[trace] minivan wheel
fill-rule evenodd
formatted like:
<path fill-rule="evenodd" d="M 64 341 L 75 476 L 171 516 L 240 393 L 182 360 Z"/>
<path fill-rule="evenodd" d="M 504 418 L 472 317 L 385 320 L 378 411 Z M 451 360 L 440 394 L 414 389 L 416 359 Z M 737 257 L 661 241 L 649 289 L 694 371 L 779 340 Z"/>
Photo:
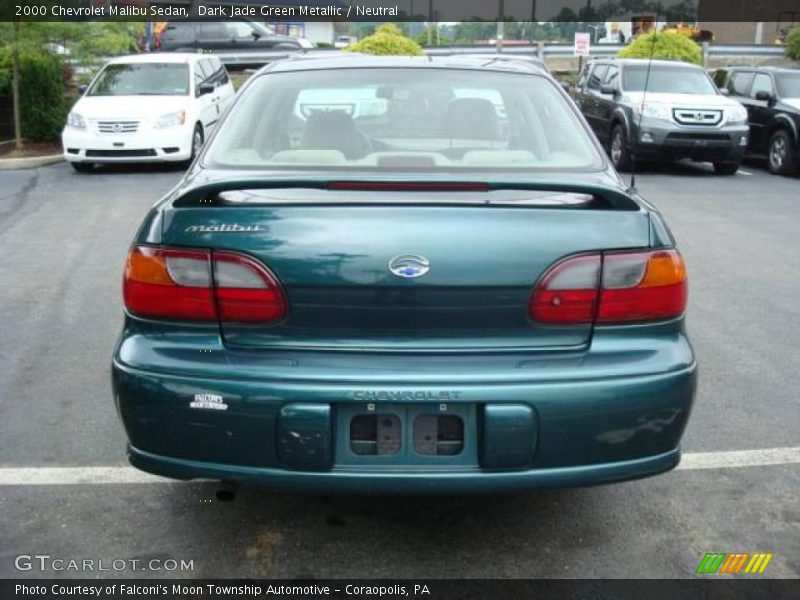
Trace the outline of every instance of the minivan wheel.
<path fill-rule="evenodd" d="M 204 138 L 203 131 L 201 126 L 198 122 L 195 126 L 192 137 L 192 150 L 191 157 L 189 161 L 191 163 L 196 157 L 199 153 L 203 146 L 204 142 Z"/>
<path fill-rule="evenodd" d="M 773 133 L 769 141 L 768 150 L 768 167 L 770 172 L 774 174 L 787 175 L 792 173 L 796 168 L 796 151 L 791 137 L 787 131 L 783 130 L 779 130 Z"/>
<path fill-rule="evenodd" d="M 740 162 L 714 162 L 713 167 L 716 174 L 723 175 L 732 175 L 736 174 L 741 164 Z"/>
<path fill-rule="evenodd" d="M 632 161 L 626 138 L 625 131 L 622 125 L 618 124 L 612 130 L 610 142 L 610 149 L 609 153 L 612 163 L 617 170 L 625 171 L 630 169 Z"/>
<path fill-rule="evenodd" d="M 83 173 L 92 171 L 94 167 L 94 163 L 88 162 L 70 162 L 70 164 L 75 171 L 78 172 Z"/>

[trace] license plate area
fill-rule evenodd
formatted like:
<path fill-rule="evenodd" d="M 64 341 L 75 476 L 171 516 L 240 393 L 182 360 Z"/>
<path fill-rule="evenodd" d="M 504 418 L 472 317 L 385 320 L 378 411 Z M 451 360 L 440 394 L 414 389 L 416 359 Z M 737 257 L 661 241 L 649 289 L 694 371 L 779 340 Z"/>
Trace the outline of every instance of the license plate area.
<path fill-rule="evenodd" d="M 428 468 L 434 467 L 477 466 L 476 413 L 475 405 L 435 403 L 425 404 L 368 403 L 348 404 L 336 405 L 337 418 L 336 464 L 350 466 L 372 466 L 381 465 L 411 468 L 418 466 Z"/>

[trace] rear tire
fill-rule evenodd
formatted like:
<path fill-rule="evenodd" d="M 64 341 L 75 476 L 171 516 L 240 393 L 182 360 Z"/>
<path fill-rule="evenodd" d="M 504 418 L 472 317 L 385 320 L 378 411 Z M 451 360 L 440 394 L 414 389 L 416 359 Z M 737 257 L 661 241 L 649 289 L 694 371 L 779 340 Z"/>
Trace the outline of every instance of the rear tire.
<path fill-rule="evenodd" d="M 627 140 L 627 136 L 624 128 L 620 123 L 613 127 L 609 144 L 609 155 L 614 166 L 619 171 L 626 171 L 630 170 L 633 162 Z"/>
<path fill-rule="evenodd" d="M 70 162 L 71 167 L 77 172 L 84 173 L 93 171 L 94 167 L 94 163 L 88 162 Z"/>
<path fill-rule="evenodd" d="M 787 131 L 782 129 L 773 133 L 770 138 L 767 153 L 769 171 L 774 174 L 785 175 L 793 174 L 797 169 L 797 156 L 796 151 L 792 137 Z"/>
<path fill-rule="evenodd" d="M 713 167 L 716 174 L 721 175 L 728 175 L 728 176 L 736 174 L 742 162 L 736 161 L 738 162 L 714 162 Z"/>
<path fill-rule="evenodd" d="M 192 136 L 192 146 L 191 155 L 188 161 L 187 160 L 187 165 L 191 165 L 199 153 L 203 146 L 204 142 L 204 133 L 201 125 L 198 122 L 195 126 Z"/>

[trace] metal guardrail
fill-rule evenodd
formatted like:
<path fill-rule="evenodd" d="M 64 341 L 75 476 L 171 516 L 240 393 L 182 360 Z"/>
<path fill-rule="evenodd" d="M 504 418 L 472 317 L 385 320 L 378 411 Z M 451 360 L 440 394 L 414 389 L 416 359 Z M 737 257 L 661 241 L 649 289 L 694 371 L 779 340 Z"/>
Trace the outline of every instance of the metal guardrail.
<path fill-rule="evenodd" d="M 321 57 L 334 55 L 342 51 L 335 49 L 313 49 L 305 51 L 288 53 L 284 51 L 272 52 L 215 52 L 227 67 L 261 66 L 274 61 L 297 56 Z M 778 57 L 784 55 L 785 49 L 781 46 L 752 45 L 710 44 L 709 49 L 709 56 L 755 56 L 759 57 L 770 56 Z M 541 45 L 511 45 L 502 47 L 502 53 L 511 55 L 520 54 L 533 54 L 542 58 L 553 57 L 573 57 L 573 46 L 569 44 L 543 44 Z M 483 46 L 453 46 L 424 49 L 425 53 L 432 56 L 444 56 L 458 54 L 484 54 L 495 51 L 495 46 L 484 45 Z M 591 56 L 612 56 L 626 46 L 617 44 L 596 44 L 591 47 Z"/>

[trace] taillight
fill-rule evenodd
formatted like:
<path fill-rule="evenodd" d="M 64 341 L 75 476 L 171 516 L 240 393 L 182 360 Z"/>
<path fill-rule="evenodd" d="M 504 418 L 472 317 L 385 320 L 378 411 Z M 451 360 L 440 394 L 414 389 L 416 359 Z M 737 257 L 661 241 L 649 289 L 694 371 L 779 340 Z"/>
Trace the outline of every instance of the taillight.
<path fill-rule="evenodd" d="M 283 319 L 286 313 L 286 301 L 280 285 L 272 274 L 256 260 L 239 254 L 215 251 L 213 255 L 214 273 L 216 288 L 216 295 L 220 313 L 220 318 L 222 322 L 257 323 L 274 322 Z"/>
<path fill-rule="evenodd" d="M 567 259 L 554 265 L 538 283 L 532 295 L 529 308 L 531 317 L 538 322 L 549 324 L 585 324 L 593 322 L 604 324 L 664 320 L 680 316 L 685 310 L 687 298 L 687 285 L 684 261 L 676 249 L 632 252 L 584 255 Z"/>
<path fill-rule="evenodd" d="M 135 246 L 129 253 L 125 269 L 123 292 L 126 309 L 134 314 L 146 317 L 185 320 L 254 323 L 267 323 L 281 320 L 286 315 L 286 301 L 280 285 L 267 268 L 252 258 L 232 252 L 223 252 Z"/>

